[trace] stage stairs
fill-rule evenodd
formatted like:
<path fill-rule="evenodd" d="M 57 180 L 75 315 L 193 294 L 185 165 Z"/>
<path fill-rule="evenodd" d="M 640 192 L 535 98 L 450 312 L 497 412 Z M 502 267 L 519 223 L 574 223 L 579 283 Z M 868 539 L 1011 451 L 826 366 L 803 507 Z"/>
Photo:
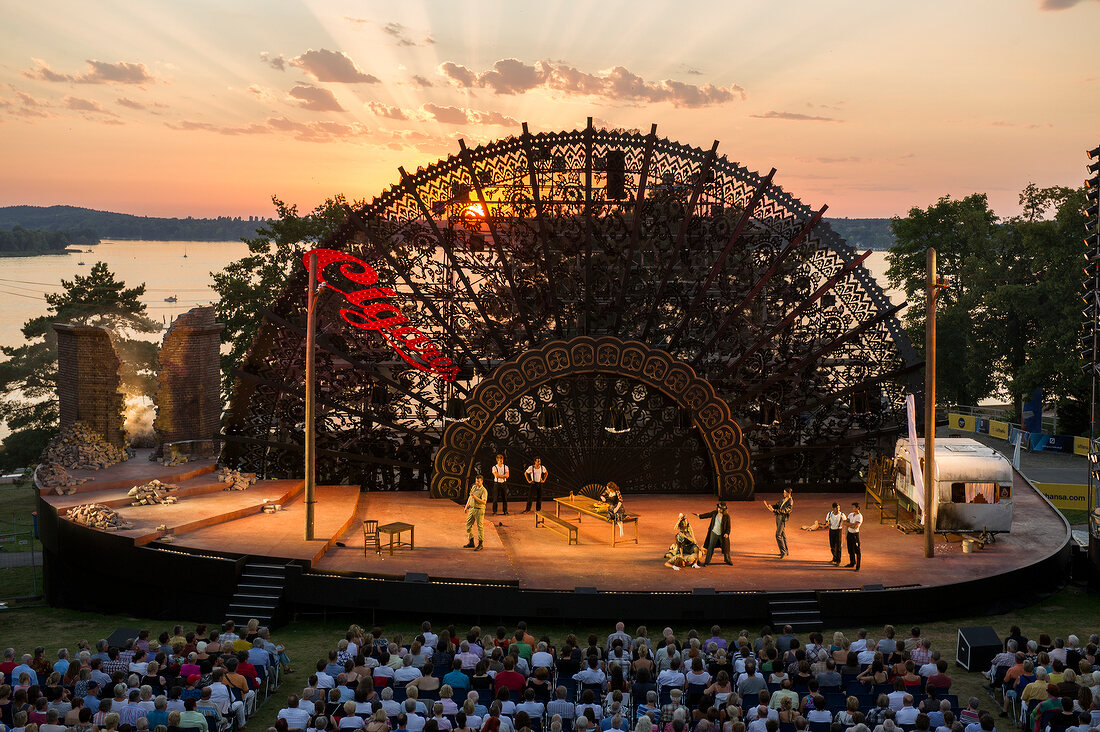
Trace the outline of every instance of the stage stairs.
<path fill-rule="evenodd" d="M 235 593 L 229 603 L 225 617 L 234 621 L 238 627 L 243 627 L 253 618 L 257 619 L 261 625 L 273 629 L 281 620 L 279 611 L 286 584 L 286 564 L 276 564 L 269 559 L 254 557 L 248 557 L 241 573 Z"/>
<path fill-rule="evenodd" d="M 769 592 L 768 597 L 770 623 L 776 634 L 780 634 L 784 625 L 791 625 L 795 633 L 824 629 L 824 625 L 822 621 L 816 591 L 790 591 L 788 592 Z"/>

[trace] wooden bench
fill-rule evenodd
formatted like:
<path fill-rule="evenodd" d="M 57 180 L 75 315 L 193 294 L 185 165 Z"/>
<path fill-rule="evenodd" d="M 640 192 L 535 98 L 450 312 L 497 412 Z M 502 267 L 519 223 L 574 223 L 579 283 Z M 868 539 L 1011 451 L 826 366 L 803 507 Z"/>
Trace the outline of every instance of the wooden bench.
<path fill-rule="evenodd" d="M 568 545 L 574 545 L 578 544 L 577 533 L 578 529 L 577 525 L 561 518 L 547 511 L 537 511 L 535 515 L 535 527 L 543 526 L 561 532 L 568 540 Z"/>

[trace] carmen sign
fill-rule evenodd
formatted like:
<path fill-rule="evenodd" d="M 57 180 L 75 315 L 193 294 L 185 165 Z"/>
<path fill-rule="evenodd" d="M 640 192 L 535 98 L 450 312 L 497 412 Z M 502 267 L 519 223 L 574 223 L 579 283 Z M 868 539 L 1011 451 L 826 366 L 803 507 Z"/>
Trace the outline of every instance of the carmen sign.
<path fill-rule="evenodd" d="M 418 370 L 437 374 L 447 381 L 454 381 L 460 368 L 450 359 L 443 354 L 441 348 L 428 336 L 415 327 L 390 298 L 396 298 L 398 293 L 387 287 L 376 287 L 379 275 L 369 264 L 347 253 L 318 247 L 303 255 L 303 263 L 308 270 L 311 256 L 316 257 L 318 282 L 343 295 L 352 307 L 339 309 L 341 317 L 352 326 L 365 330 L 378 332 L 404 361 Z M 367 288 L 346 292 L 325 280 L 324 271 L 327 266 L 343 261 L 339 273 L 348 280 Z"/>

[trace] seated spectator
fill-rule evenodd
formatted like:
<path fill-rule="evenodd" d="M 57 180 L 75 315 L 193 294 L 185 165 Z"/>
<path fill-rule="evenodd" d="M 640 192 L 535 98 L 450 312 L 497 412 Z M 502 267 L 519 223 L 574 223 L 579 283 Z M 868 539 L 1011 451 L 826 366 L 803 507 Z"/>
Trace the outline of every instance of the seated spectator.
<path fill-rule="evenodd" d="M 832 722 L 832 715 L 827 708 L 825 698 L 819 694 L 812 697 L 812 707 L 806 716 L 807 721 L 811 723 L 818 722 Z"/>
<path fill-rule="evenodd" d="M 883 725 L 886 719 L 894 719 L 894 711 L 890 706 L 890 700 L 888 694 L 879 694 L 873 707 L 865 714 L 865 721 L 868 726 L 877 729 L 878 726 Z"/>
<path fill-rule="evenodd" d="M 937 672 L 929 677 L 926 683 L 926 689 L 930 688 L 935 690 L 940 693 L 945 692 L 950 689 L 952 682 L 952 678 L 946 674 L 948 663 L 941 659 L 937 661 Z"/>
<path fill-rule="evenodd" d="M 910 694 L 906 693 L 903 698 L 903 703 L 900 709 L 896 710 L 895 715 L 895 720 L 898 724 L 905 725 L 914 724 L 920 712 L 914 705 L 914 697 Z"/>

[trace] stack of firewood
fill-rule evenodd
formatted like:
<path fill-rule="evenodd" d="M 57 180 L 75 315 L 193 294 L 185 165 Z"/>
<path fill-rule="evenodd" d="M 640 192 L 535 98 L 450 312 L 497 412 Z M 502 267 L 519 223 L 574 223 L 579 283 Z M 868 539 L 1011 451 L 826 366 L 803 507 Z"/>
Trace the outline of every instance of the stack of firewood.
<path fill-rule="evenodd" d="M 69 509 L 67 516 L 71 520 L 79 524 L 103 530 L 110 531 L 133 528 L 133 524 L 123 521 L 119 514 L 106 506 L 99 504 L 83 504 Z"/>
<path fill-rule="evenodd" d="M 226 468 L 221 468 L 216 475 L 219 481 L 228 485 L 223 489 L 227 491 L 236 490 L 245 490 L 251 485 L 257 481 L 257 477 L 255 473 L 247 473 L 232 469 Z"/>
<path fill-rule="evenodd" d="M 42 487 L 50 488 L 59 495 L 71 495 L 77 493 L 76 486 L 88 482 L 90 478 L 77 479 L 72 477 L 62 464 L 55 462 L 48 462 L 38 466 L 36 473 L 37 480 Z"/>
<path fill-rule="evenodd" d="M 173 504 L 178 501 L 178 497 L 170 494 L 179 488 L 175 485 L 162 483 L 155 479 L 148 483 L 131 488 L 128 494 L 132 499 L 130 506 L 136 506 L 160 504 L 166 505 Z"/>
<path fill-rule="evenodd" d="M 129 456 L 125 450 L 110 444 L 98 432 L 81 422 L 76 422 L 71 426 L 63 429 L 49 442 L 39 462 L 56 462 L 69 469 L 87 469 L 96 470 L 105 468 L 127 460 Z"/>

